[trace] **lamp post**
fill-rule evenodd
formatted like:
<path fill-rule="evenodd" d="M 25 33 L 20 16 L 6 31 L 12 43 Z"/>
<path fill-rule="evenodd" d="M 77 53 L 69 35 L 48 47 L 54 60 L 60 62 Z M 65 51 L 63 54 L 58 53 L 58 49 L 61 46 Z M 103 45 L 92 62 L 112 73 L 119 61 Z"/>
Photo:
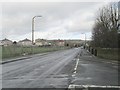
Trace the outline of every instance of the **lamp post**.
<path fill-rule="evenodd" d="M 34 19 L 37 17 L 43 17 L 41 16 L 34 16 L 32 19 L 32 43 L 34 46 Z"/>
<path fill-rule="evenodd" d="M 85 47 L 86 45 L 86 33 L 80 33 L 83 34 L 85 35 Z"/>

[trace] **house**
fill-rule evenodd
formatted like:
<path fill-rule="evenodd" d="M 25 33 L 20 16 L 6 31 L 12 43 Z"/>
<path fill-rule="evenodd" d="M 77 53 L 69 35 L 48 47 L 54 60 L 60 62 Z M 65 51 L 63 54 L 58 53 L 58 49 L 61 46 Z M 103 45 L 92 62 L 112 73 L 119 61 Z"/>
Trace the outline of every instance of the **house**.
<path fill-rule="evenodd" d="M 48 40 L 42 39 L 36 39 L 35 41 L 35 45 L 40 46 L 45 46 L 49 44 L 47 41 Z"/>
<path fill-rule="evenodd" d="M 1 39 L 0 42 L 0 46 L 4 45 L 3 44 Z"/>
<path fill-rule="evenodd" d="M 27 39 L 22 40 L 18 42 L 18 45 L 23 46 L 32 46 L 32 41 L 26 38 Z"/>
<path fill-rule="evenodd" d="M 54 41 L 57 47 L 58 46 L 64 46 L 65 45 L 65 41 L 63 40 L 57 39 L 59 40 L 54 40 Z"/>
<path fill-rule="evenodd" d="M 10 40 L 5 38 L 6 39 L 1 40 L 0 44 L 5 46 L 9 46 L 13 44 L 14 43 Z"/>
<path fill-rule="evenodd" d="M 51 46 L 65 46 L 65 40 L 61 40 L 59 39 L 57 40 L 47 40 L 48 44 Z"/>
<path fill-rule="evenodd" d="M 47 40 L 48 44 L 48 45 L 52 46 L 56 46 L 55 41 L 56 40 Z"/>

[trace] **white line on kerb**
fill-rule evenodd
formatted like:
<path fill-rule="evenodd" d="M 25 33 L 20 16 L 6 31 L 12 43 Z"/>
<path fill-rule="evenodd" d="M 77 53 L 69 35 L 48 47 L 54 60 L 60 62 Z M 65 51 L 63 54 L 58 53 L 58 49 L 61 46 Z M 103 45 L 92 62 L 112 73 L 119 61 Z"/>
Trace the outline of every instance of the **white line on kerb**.
<path fill-rule="evenodd" d="M 72 85 L 69 85 L 68 89 L 79 88 L 89 88 L 87 87 L 96 88 L 119 88 L 120 90 L 120 86 L 106 86 L 94 85 L 76 85 L 70 84 Z"/>

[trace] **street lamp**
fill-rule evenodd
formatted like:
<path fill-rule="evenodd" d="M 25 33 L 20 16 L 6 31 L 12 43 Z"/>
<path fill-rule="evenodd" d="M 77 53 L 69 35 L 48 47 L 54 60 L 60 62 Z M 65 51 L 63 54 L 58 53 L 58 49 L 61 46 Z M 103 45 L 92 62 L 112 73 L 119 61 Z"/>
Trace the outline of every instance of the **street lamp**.
<path fill-rule="evenodd" d="M 80 33 L 83 34 L 85 35 L 85 47 L 86 45 L 86 33 Z"/>
<path fill-rule="evenodd" d="M 34 19 L 37 17 L 43 17 L 41 16 L 34 16 L 32 19 L 32 44 L 34 44 Z"/>

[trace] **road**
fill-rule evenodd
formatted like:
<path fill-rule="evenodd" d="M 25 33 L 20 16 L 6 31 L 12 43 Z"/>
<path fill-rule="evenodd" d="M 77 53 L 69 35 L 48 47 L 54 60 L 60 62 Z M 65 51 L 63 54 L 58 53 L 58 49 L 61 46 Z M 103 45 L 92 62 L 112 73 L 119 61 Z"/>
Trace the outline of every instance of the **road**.
<path fill-rule="evenodd" d="M 38 55 L 33 56 L 30 58 L 24 60 L 7 63 L 2 65 L 2 87 L 5 88 L 67 88 L 71 85 L 97 85 L 104 86 L 102 85 L 113 86 L 118 86 L 118 67 L 117 63 L 108 62 L 108 60 L 99 59 L 99 58 L 93 56 L 85 50 L 80 48 L 72 48 L 74 49 L 55 51 L 57 52 L 52 52 L 42 56 Z"/>

